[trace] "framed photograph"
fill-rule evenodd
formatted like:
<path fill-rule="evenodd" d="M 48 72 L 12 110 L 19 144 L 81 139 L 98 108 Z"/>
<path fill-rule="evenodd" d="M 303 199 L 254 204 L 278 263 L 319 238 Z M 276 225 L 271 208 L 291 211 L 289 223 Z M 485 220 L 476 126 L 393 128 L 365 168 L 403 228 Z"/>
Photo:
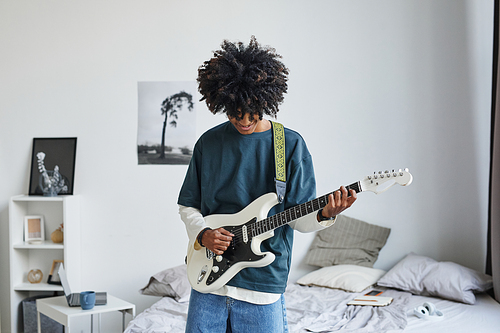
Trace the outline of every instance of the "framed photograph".
<path fill-rule="evenodd" d="M 50 284 L 61 285 L 61 282 L 58 273 L 59 267 L 63 262 L 63 260 L 54 260 L 48 277 L 47 283 Z"/>
<path fill-rule="evenodd" d="M 189 165 L 193 150 L 197 139 L 196 126 L 196 107 L 201 97 L 198 92 L 196 81 L 165 81 L 161 82 L 138 82 L 138 122 L 137 143 L 138 165 Z"/>
<path fill-rule="evenodd" d="M 67 195 L 73 195 L 77 137 L 72 138 L 34 138 L 31 162 L 31 167 L 29 191 L 28 195 L 42 195 L 46 196 Z"/>
<path fill-rule="evenodd" d="M 30 215 L 25 217 L 24 234 L 24 238 L 25 242 L 32 244 L 38 244 L 42 243 L 45 239 L 44 224 L 44 217 L 40 215 Z"/>

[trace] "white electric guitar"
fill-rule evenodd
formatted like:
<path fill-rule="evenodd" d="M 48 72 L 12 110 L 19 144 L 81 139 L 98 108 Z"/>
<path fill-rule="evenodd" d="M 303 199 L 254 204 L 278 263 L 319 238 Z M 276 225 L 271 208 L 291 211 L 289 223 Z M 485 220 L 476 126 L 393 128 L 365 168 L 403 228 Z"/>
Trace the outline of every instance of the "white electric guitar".
<path fill-rule="evenodd" d="M 238 213 L 232 214 L 213 214 L 205 217 L 206 224 L 213 229 L 222 227 L 234 235 L 228 249 L 221 255 L 216 255 L 211 251 L 204 247 L 199 246 L 196 248 L 191 244 L 188 251 L 187 260 L 187 272 L 189 281 L 193 289 L 203 293 L 212 292 L 222 287 L 241 270 L 247 267 L 265 267 L 274 261 L 275 255 L 270 252 L 261 252 L 261 242 L 273 236 L 274 230 L 299 218 L 325 207 L 330 193 L 291 208 L 272 216 L 267 217 L 269 210 L 278 203 L 277 195 L 273 193 L 267 193 L 258 198 Z M 399 184 L 403 186 L 410 185 L 413 178 L 408 169 L 402 170 L 397 171 L 388 171 L 376 173 L 345 187 L 348 191 L 352 188 L 357 193 L 365 191 L 370 191 L 378 194 L 383 192 L 395 184 Z"/>

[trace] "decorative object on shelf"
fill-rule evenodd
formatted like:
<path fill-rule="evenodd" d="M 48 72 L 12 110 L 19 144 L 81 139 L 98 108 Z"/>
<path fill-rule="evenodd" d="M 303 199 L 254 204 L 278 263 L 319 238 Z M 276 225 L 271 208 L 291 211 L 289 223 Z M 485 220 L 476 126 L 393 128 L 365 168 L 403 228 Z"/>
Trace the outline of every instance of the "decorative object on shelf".
<path fill-rule="evenodd" d="M 29 271 L 28 276 L 28 281 L 33 284 L 39 283 L 42 281 L 43 275 L 42 271 L 38 269 L 33 269 Z"/>
<path fill-rule="evenodd" d="M 32 244 L 41 244 L 45 240 L 44 223 L 44 217 L 41 215 L 30 215 L 26 216 L 25 215 L 24 237 L 25 242 Z"/>
<path fill-rule="evenodd" d="M 73 195 L 73 189 L 77 138 L 33 138 L 33 147 L 30 178 L 29 195 L 57 196 L 59 194 Z"/>
<path fill-rule="evenodd" d="M 50 284 L 61 285 L 61 282 L 58 273 L 59 267 L 63 262 L 63 260 L 54 260 L 50 271 L 47 283 Z"/>
<path fill-rule="evenodd" d="M 59 228 L 56 229 L 51 235 L 51 239 L 53 243 L 63 243 L 64 237 L 63 228 L 63 224 L 61 223 Z"/>

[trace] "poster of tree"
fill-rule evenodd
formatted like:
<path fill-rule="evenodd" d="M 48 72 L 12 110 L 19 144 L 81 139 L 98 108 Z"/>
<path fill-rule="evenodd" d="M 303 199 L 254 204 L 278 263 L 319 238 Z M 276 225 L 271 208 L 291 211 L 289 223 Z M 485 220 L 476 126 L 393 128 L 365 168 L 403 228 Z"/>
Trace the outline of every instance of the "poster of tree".
<path fill-rule="evenodd" d="M 196 118 L 195 107 L 198 100 L 196 81 L 173 82 L 138 82 L 138 139 L 137 144 L 138 164 L 189 164 L 196 139 Z"/>

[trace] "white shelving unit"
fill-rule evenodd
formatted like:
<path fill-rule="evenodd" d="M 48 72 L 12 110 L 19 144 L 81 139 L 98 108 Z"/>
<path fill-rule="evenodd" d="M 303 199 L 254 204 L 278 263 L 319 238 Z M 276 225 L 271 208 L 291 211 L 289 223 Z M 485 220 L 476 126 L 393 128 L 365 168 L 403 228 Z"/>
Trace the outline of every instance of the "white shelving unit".
<path fill-rule="evenodd" d="M 47 280 L 54 260 L 64 260 L 64 266 L 72 289 L 80 291 L 81 279 L 81 253 L 80 230 L 80 197 L 76 195 L 51 197 L 20 195 L 11 198 L 9 204 L 9 249 L 10 271 L 10 290 L 11 332 L 21 332 L 22 327 L 21 306 L 22 300 L 28 297 L 47 294 L 52 296 L 55 292 L 62 291 L 62 287 L 58 285 L 48 284 Z M 45 241 L 40 244 L 30 244 L 24 241 L 24 218 L 28 215 L 44 215 Z M 62 223 L 64 227 L 64 244 L 55 244 L 50 239 L 51 233 L 58 228 Z M 28 281 L 28 272 L 33 269 L 40 269 L 43 274 L 42 282 L 33 284 Z"/>

